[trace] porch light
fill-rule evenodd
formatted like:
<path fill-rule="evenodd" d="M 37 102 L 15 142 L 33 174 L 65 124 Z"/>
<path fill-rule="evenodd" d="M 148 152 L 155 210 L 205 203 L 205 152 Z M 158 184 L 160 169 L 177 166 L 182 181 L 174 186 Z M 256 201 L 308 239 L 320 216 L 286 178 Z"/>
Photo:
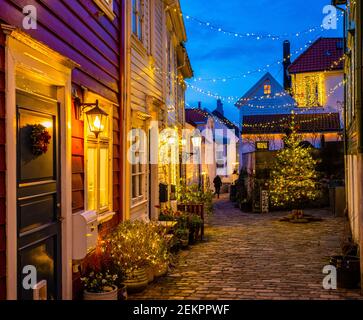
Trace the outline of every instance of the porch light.
<path fill-rule="evenodd" d="M 192 137 L 192 139 L 193 147 L 200 148 L 202 143 L 202 137 L 198 136 L 196 136 Z"/>
<path fill-rule="evenodd" d="M 99 107 L 99 102 L 97 99 L 95 103 L 81 103 L 79 99 L 75 99 L 75 105 L 78 110 L 77 109 L 79 117 L 82 112 L 83 112 L 85 108 L 92 107 L 94 107 L 85 113 L 87 119 L 90 131 L 95 134 L 96 138 L 98 138 L 99 134 L 103 132 L 106 126 L 106 123 L 108 115 L 106 112 Z"/>
<path fill-rule="evenodd" d="M 168 141 L 169 145 L 175 145 L 177 140 L 176 137 L 172 136 L 170 137 L 169 137 Z"/>

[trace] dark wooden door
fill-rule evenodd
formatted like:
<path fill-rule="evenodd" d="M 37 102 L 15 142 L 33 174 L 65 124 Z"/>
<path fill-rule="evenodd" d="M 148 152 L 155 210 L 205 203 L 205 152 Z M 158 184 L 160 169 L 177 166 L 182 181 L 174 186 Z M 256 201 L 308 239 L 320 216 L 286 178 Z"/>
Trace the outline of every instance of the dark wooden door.
<path fill-rule="evenodd" d="M 18 299 L 33 300 L 34 291 L 24 288 L 23 281 L 26 275 L 23 271 L 25 266 L 35 266 L 37 273 L 37 283 L 44 280 L 46 281 L 48 299 L 61 299 L 61 228 L 60 187 L 59 144 L 58 103 L 50 99 L 38 97 L 18 92 L 17 97 L 17 211 L 18 241 Z M 34 140 L 30 137 L 34 136 L 36 125 L 41 125 L 51 136 L 46 152 L 39 154 L 33 148 Z"/>

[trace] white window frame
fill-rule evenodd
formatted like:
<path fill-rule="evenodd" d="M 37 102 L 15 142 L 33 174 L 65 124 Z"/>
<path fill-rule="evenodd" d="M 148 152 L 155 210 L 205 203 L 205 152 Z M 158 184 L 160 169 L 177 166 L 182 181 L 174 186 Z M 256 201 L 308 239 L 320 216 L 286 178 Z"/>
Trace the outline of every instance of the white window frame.
<path fill-rule="evenodd" d="M 94 95 L 87 95 L 87 102 L 93 102 L 98 98 L 100 101 L 101 108 L 109 114 L 107 119 L 108 123 L 108 137 L 103 137 L 101 133 L 98 138 L 89 133 L 89 129 L 87 117 L 83 114 L 84 126 L 84 166 L 85 182 L 84 186 L 85 194 L 85 210 L 91 210 L 88 206 L 88 160 L 88 149 L 96 147 L 97 153 L 96 155 L 97 159 L 96 189 L 95 202 L 95 210 L 99 216 L 108 215 L 113 209 L 113 142 L 112 113 L 113 105 L 109 102 L 104 102 L 101 97 Z M 100 172 L 101 168 L 100 159 L 100 150 L 107 145 L 108 147 L 108 205 L 101 208 L 100 205 Z"/>
<path fill-rule="evenodd" d="M 137 172 L 133 172 L 133 166 L 132 162 L 130 165 L 131 183 L 130 198 L 131 196 L 131 204 L 132 208 L 145 203 L 148 199 L 148 176 L 149 172 L 147 163 L 142 163 L 138 165 L 142 169 Z M 144 145 L 144 150 L 138 150 L 138 153 L 146 159 L 148 159 L 148 153 L 147 146 L 148 142 L 148 138 L 146 135 L 145 147 Z M 138 196 L 134 197 L 133 193 L 134 187 L 134 177 L 139 177 L 137 181 L 137 190 L 140 191 L 140 182 L 142 186 L 141 192 Z M 135 126 L 131 129 L 139 129 L 143 130 L 145 126 L 144 125 L 137 127 Z M 133 139 L 131 143 L 132 146 L 135 142 Z"/>
<path fill-rule="evenodd" d="M 116 16 L 114 12 L 114 6 L 113 0 L 94 0 L 94 1 L 101 10 L 105 13 L 108 18 L 112 21 L 116 18 Z"/>
<path fill-rule="evenodd" d="M 131 27 L 132 33 L 140 42 L 144 43 L 144 35 L 145 37 L 144 30 L 144 13 L 145 9 L 144 6 L 144 0 L 131 0 Z M 134 23 L 136 20 L 136 31 L 134 28 Z"/>

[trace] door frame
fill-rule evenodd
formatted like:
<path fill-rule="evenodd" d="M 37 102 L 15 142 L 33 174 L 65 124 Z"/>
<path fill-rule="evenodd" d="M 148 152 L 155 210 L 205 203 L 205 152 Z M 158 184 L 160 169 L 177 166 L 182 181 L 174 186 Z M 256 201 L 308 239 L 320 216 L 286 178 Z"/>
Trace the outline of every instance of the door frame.
<path fill-rule="evenodd" d="M 7 201 L 6 212 L 6 225 L 7 239 L 6 248 L 7 282 L 7 300 L 17 300 L 17 242 L 16 189 L 17 184 L 16 165 L 17 150 L 16 141 L 16 75 L 20 72 L 32 78 L 50 85 L 57 86 L 57 99 L 60 105 L 59 119 L 60 127 L 59 135 L 60 139 L 61 197 L 61 214 L 63 219 L 61 229 L 62 299 L 72 299 L 72 233 L 71 154 L 71 119 L 72 91 L 71 76 L 72 70 L 79 65 L 61 55 L 19 30 L 7 25 L 0 25 L 6 37 L 5 54 L 5 90 L 6 122 L 6 163 L 7 167 L 6 176 L 6 197 Z"/>

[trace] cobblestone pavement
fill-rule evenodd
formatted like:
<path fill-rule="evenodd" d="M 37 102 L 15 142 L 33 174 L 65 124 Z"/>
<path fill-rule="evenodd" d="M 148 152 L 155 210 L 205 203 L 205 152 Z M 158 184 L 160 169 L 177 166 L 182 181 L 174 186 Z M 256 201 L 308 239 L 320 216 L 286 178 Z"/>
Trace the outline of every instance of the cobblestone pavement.
<path fill-rule="evenodd" d="M 275 300 L 288 299 L 361 299 L 360 290 L 333 290 L 327 291 L 322 288 L 322 281 L 325 276 L 322 272 L 324 265 L 328 264 L 330 255 L 340 254 L 340 242 L 343 237 L 345 225 L 344 219 L 333 217 L 328 210 L 315 210 L 311 213 L 324 219 L 322 222 L 316 222 L 308 224 L 294 224 L 277 221 L 284 213 L 272 213 L 265 215 L 243 213 L 226 199 L 222 199 L 215 203 L 215 213 L 209 220 L 206 230 L 206 240 L 179 254 L 177 266 L 169 272 L 168 276 L 158 279 L 146 289 L 143 293 L 130 296 L 130 299 L 199 299 L 203 300 L 222 299 L 271 299 Z"/>

